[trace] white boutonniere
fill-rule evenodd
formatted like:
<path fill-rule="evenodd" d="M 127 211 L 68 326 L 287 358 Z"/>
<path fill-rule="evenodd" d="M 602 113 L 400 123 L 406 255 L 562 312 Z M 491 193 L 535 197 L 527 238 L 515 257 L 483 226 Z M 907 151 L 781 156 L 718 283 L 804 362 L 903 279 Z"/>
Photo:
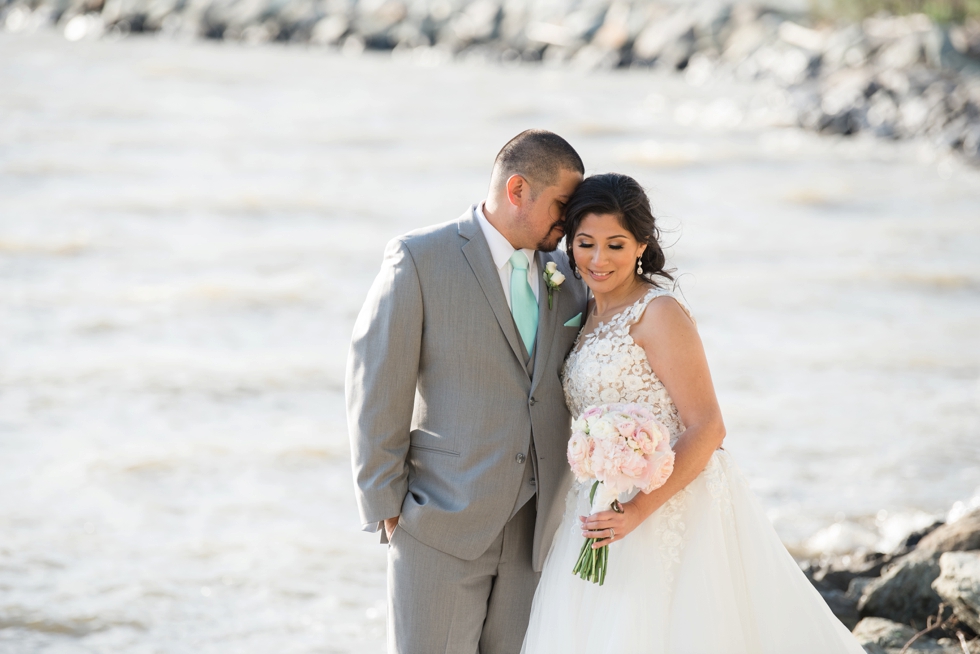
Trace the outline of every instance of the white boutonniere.
<path fill-rule="evenodd" d="M 548 302 L 549 310 L 553 308 L 553 295 L 556 290 L 560 290 L 560 285 L 565 281 L 565 277 L 561 272 L 557 270 L 557 264 L 554 262 L 548 262 L 545 267 L 545 271 L 543 275 L 547 289 L 548 295 Z"/>

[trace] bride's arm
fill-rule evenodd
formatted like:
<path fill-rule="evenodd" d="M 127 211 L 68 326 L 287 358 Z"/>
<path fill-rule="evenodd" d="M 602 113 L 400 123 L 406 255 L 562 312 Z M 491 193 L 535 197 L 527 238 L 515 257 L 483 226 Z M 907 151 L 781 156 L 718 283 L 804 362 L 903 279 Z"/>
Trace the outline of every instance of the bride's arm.
<path fill-rule="evenodd" d="M 662 487 L 648 494 L 640 493 L 631 501 L 623 504 L 624 514 L 608 511 L 582 518 L 583 534 L 588 537 L 607 538 L 599 546 L 609 544 L 610 528 L 615 532 L 615 540 L 620 540 L 699 475 L 725 437 L 725 429 L 701 341 L 693 322 L 681 306 L 671 297 L 659 297 L 651 302 L 640 320 L 631 330 L 634 341 L 643 348 L 656 375 L 662 382 L 678 410 L 679 416 L 686 428 L 674 446 L 675 458 L 674 471 Z"/>

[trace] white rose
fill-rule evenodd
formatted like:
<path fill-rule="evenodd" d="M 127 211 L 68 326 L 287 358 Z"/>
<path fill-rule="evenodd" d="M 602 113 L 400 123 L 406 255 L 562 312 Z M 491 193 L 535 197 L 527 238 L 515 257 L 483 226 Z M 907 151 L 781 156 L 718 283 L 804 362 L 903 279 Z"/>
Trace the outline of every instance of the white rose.
<path fill-rule="evenodd" d="M 603 419 L 599 419 L 595 424 L 591 426 L 590 435 L 597 440 L 604 440 L 610 438 L 618 433 L 612 424 Z"/>
<path fill-rule="evenodd" d="M 560 272 L 554 271 L 551 277 L 551 281 L 553 285 L 557 286 L 561 284 L 565 281 L 565 276 Z M 553 263 L 548 265 L 554 265 Z"/>
<path fill-rule="evenodd" d="M 545 268 L 546 272 L 553 275 L 557 270 L 557 264 L 552 261 L 546 264 Z M 556 283 L 561 283 L 560 281 L 556 281 Z"/>
<path fill-rule="evenodd" d="M 572 432 L 580 432 L 585 433 L 588 429 L 588 425 L 587 421 L 580 419 L 574 419 L 571 425 Z"/>

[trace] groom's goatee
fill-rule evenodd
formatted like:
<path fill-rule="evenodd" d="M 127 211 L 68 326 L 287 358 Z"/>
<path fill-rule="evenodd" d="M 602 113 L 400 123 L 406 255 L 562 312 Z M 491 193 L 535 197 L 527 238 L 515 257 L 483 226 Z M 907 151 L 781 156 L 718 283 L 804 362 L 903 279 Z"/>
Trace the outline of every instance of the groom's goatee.
<path fill-rule="evenodd" d="M 565 235 L 563 227 L 561 222 L 560 222 L 553 225 L 547 236 L 538 243 L 535 249 L 542 252 L 552 252 L 556 250 L 562 239 Z M 557 239 L 552 242 L 550 237 L 557 227 L 561 232 L 561 234 Z"/>

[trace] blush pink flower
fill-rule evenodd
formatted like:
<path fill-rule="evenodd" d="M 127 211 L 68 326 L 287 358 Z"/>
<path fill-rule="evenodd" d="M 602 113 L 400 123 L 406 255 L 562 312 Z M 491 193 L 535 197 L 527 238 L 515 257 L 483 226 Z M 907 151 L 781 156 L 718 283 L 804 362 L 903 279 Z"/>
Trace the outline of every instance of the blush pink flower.
<path fill-rule="evenodd" d="M 675 458 L 674 452 L 668 449 L 666 452 L 658 452 L 653 456 L 652 460 L 648 462 L 647 483 L 641 490 L 648 494 L 664 485 L 673 471 Z"/>
<path fill-rule="evenodd" d="M 602 483 L 606 490 L 602 495 L 626 493 L 638 489 L 648 493 L 662 485 L 673 471 L 673 453 L 669 445 L 669 432 L 648 408 L 637 404 L 613 403 L 589 408 L 574 421 L 575 429 L 568 443 L 567 456 L 571 470 L 579 481 L 595 480 Z"/>

